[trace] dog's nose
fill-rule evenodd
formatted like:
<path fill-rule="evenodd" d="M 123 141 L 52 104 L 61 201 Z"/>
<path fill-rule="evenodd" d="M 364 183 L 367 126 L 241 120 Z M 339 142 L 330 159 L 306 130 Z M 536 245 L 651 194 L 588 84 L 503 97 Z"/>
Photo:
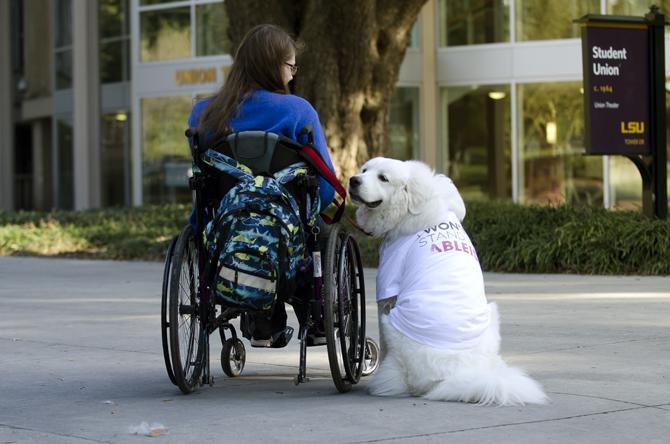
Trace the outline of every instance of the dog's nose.
<path fill-rule="evenodd" d="M 352 188 L 356 188 L 361 185 L 361 180 L 359 177 L 355 176 L 354 176 L 350 178 L 349 183 L 349 187 Z"/>

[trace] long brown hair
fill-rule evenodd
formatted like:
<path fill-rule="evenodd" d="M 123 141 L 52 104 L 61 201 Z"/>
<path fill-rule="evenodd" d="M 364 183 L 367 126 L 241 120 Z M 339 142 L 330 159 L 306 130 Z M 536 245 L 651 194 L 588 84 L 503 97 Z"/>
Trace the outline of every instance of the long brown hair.
<path fill-rule="evenodd" d="M 231 69 L 220 90 L 212 99 L 203 112 L 199 124 L 200 129 L 212 134 L 217 139 L 232 132 L 229 122 L 238 110 L 240 105 L 257 88 L 279 93 L 289 93 L 288 88 L 283 82 L 281 73 L 284 65 L 293 55 L 297 55 L 299 47 L 287 32 L 277 26 L 266 24 L 253 27 L 244 37 L 237 48 Z"/>

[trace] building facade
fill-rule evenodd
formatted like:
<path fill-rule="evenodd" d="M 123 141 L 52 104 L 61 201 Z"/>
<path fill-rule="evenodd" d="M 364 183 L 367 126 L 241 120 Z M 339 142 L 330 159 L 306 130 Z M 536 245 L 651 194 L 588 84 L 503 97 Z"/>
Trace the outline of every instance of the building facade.
<path fill-rule="evenodd" d="M 190 200 L 187 181 L 191 161 L 183 133 L 193 101 L 218 90 L 232 61 L 230 44 L 226 37 L 227 18 L 222 0 L 0 0 L 0 209 L 78 209 Z M 632 162 L 620 156 L 584 156 L 584 128 L 580 30 L 572 21 L 588 13 L 642 16 L 649 9 L 647 0 L 564 0 L 558 3 L 535 0 L 428 0 L 416 24 L 391 103 L 388 156 L 404 159 L 421 158 L 453 178 L 466 199 L 495 199 L 542 204 L 566 203 L 614 208 L 641 207 L 641 179 Z M 664 12 L 670 1 L 664 0 L 659 5 Z"/>

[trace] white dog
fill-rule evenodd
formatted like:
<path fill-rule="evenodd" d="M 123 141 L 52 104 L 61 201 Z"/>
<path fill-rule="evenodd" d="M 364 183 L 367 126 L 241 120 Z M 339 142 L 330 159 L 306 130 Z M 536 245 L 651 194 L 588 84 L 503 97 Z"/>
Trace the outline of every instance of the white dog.
<path fill-rule="evenodd" d="M 435 174 L 426 164 L 416 161 L 401 161 L 385 158 L 374 158 L 364 164 L 360 172 L 349 180 L 350 197 L 359 207 L 356 214 L 359 225 L 374 236 L 383 237 L 377 280 L 377 298 L 380 308 L 380 331 L 383 357 L 380 366 L 368 387 L 371 394 L 382 396 L 412 395 L 434 400 L 471 402 L 484 404 L 521 405 L 528 403 L 545 403 L 547 398 L 540 385 L 519 369 L 507 366 L 499 355 L 500 334 L 497 306 L 486 302 L 482 272 L 474 247 L 460 223 L 465 215 L 465 206 L 457 189 L 448 177 Z"/>

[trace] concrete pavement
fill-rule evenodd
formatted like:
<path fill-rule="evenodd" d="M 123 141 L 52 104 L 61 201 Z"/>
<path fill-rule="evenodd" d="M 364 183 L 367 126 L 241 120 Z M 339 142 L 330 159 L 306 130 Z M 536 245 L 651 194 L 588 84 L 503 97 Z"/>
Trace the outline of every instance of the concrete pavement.
<path fill-rule="evenodd" d="M 308 383 L 295 387 L 291 381 L 297 371 L 298 349 L 295 341 L 282 350 L 247 349 L 247 365 L 241 378 L 227 379 L 220 368 L 218 339 L 213 336 L 212 365 L 216 383 L 185 397 L 169 381 L 163 365 L 159 320 L 162 264 L 154 263 L 0 257 L 0 443 L 169 442 L 319 442 L 323 443 L 398 442 L 623 443 L 666 443 L 670 434 L 670 277 L 595 277 L 591 276 L 484 274 L 489 300 L 498 302 L 502 318 L 502 355 L 511 364 L 521 366 L 544 385 L 551 399 L 550 405 L 503 408 L 427 401 L 415 398 L 375 398 L 365 394 L 365 379 L 348 394 L 338 394 L 330 378 L 325 347 L 310 349 L 308 355 Z M 374 300 L 374 269 L 367 270 L 369 335 L 376 338 L 378 330 Z M 154 438 L 130 433 L 143 422 L 160 424 L 166 429 Z"/>

